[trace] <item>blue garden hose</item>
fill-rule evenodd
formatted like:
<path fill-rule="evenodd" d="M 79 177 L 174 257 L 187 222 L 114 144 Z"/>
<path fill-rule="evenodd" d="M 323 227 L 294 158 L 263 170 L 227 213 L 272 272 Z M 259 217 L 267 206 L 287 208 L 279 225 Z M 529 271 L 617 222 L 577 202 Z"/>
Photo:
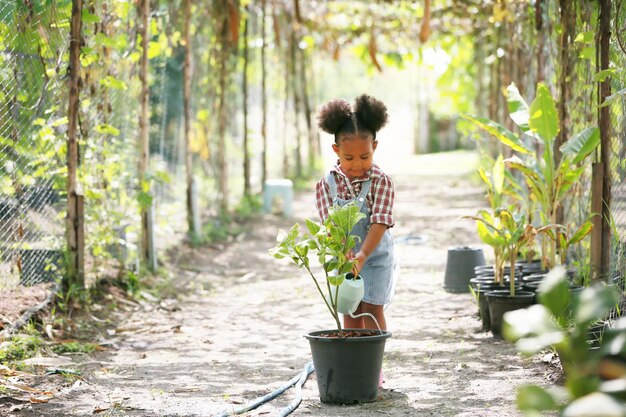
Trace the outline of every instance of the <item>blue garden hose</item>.
<path fill-rule="evenodd" d="M 215 417 L 227 417 L 233 415 L 238 415 L 254 409 L 278 396 L 295 384 L 295 398 L 289 405 L 281 410 L 276 416 L 285 417 L 298 407 L 302 400 L 301 387 L 307 381 L 308 376 L 315 370 L 311 361 L 304 366 L 302 372 L 294 377 L 285 384 L 272 392 L 256 399 L 243 407 L 230 412 L 228 411 L 224 411 L 214 416 Z"/>

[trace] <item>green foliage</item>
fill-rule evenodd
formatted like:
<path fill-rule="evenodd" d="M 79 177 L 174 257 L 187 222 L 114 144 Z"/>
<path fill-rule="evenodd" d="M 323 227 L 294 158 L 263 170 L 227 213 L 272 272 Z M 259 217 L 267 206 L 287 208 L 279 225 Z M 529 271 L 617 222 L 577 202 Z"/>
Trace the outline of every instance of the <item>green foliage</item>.
<path fill-rule="evenodd" d="M 347 274 L 353 271 L 355 261 L 348 258 L 348 253 L 356 244 L 357 237 L 350 234 L 355 225 L 365 216 L 353 202 L 340 208 L 331 207 L 328 218 L 322 223 L 307 219 L 305 221 L 308 233 L 301 236 L 298 223 L 294 224 L 288 232 L 281 231 L 277 238 L 278 244 L 268 252 L 277 259 L 289 258 L 301 268 L 305 268 L 311 277 L 327 308 L 335 321 L 340 335 L 342 330 L 337 309 L 338 299 L 337 295 L 338 287 L 344 280 Z M 318 278 L 312 273 L 310 260 L 315 256 L 322 267 L 325 276 L 326 290 L 326 295 L 320 286 Z"/>
<path fill-rule="evenodd" d="M 595 149 L 599 143 L 599 130 L 594 127 L 588 127 L 564 142 L 560 149 L 562 156 L 558 164 L 555 155 L 554 144 L 559 131 L 559 120 L 554 101 L 547 86 L 542 83 L 538 83 L 536 97 L 529 106 L 524 100 L 514 84 L 509 85 L 507 99 L 511 118 L 521 131 L 523 135 L 517 135 L 498 123 L 487 119 L 464 115 L 463 117 L 473 122 L 479 127 L 497 139 L 503 144 L 519 154 L 505 160 L 508 166 L 520 172 L 525 180 L 529 194 L 528 201 L 538 202 L 539 216 L 542 226 L 555 225 L 557 210 L 572 188 L 579 180 L 585 168 L 580 165 Z M 556 242 L 561 240 L 555 236 L 550 245 L 542 244 L 542 259 L 548 268 L 556 266 Z M 526 143 L 526 139 L 532 139 L 542 146 L 543 153 L 537 153 Z M 565 260 L 566 253 L 560 255 Z"/>
<path fill-rule="evenodd" d="M 3 343 L 0 348 L 0 363 L 5 364 L 13 362 L 19 362 L 34 356 L 40 351 L 44 344 L 42 340 L 38 335 L 26 334 L 13 336 L 9 341 Z"/>
<path fill-rule="evenodd" d="M 124 288 L 127 292 L 131 294 L 135 294 L 139 291 L 141 282 L 138 274 L 132 271 L 127 271 L 122 282 Z"/>
<path fill-rule="evenodd" d="M 262 198 L 258 195 L 252 195 L 248 196 L 243 196 L 239 203 L 234 210 L 236 216 L 239 220 L 243 220 L 248 219 L 261 212 L 262 206 Z"/>
<path fill-rule="evenodd" d="M 481 240 L 493 248 L 495 260 L 495 281 L 502 283 L 503 269 L 504 261 L 508 258 L 510 267 L 510 293 L 515 296 L 515 265 L 519 252 L 532 244 L 537 233 L 543 232 L 545 228 L 537 229 L 527 222 L 524 214 L 517 212 L 513 212 L 508 209 L 499 208 L 491 213 L 485 210 L 480 210 L 477 216 L 465 216 L 469 218 L 476 220 L 478 235 Z"/>
<path fill-rule="evenodd" d="M 98 345 L 94 343 L 86 342 L 71 341 L 63 343 L 55 344 L 52 347 L 52 351 L 57 354 L 72 353 L 91 353 L 96 350 Z"/>
<path fill-rule="evenodd" d="M 587 288 L 577 297 L 569 291 L 569 285 L 563 267 L 558 267 L 549 273 L 538 289 L 540 303 L 527 308 L 506 313 L 504 317 L 504 334 L 510 340 L 515 342 L 518 350 L 525 354 L 534 354 L 547 347 L 553 347 L 559 355 L 565 374 L 565 392 L 544 389 L 533 385 L 520 387 L 517 398 L 518 406 L 527 416 L 540 416 L 543 411 L 558 410 L 565 416 L 588 416 L 600 411 L 602 416 L 626 416 L 626 408 L 622 401 L 626 395 L 626 374 L 622 366 L 616 364 L 615 359 L 623 364 L 626 359 L 626 318 L 620 318 L 614 327 L 606 330 L 599 349 L 593 349 L 588 342 L 588 334 L 592 325 L 606 318 L 607 314 L 618 303 L 618 295 L 614 288 L 599 285 Z"/>

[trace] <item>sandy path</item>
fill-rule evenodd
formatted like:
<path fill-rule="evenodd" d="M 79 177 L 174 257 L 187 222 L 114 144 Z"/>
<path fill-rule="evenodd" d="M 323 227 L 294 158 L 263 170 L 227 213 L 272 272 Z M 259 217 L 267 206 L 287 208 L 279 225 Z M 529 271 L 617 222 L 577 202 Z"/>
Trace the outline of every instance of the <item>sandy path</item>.
<path fill-rule="evenodd" d="M 116 348 L 106 353 L 84 358 L 82 367 L 89 382 L 65 395 L 59 395 L 48 404 L 34 405 L 28 415 L 90 415 L 96 407 L 106 408 L 105 415 L 154 416 L 205 416 L 236 407 L 279 386 L 297 373 L 310 358 L 308 343 L 302 336 L 306 331 L 332 327 L 333 323 L 318 299 L 312 283 L 295 267 L 275 261 L 266 254 L 273 243 L 278 227 L 288 228 L 295 220 L 267 214 L 237 241 L 223 248 L 186 249 L 179 259 L 179 269 L 174 279 L 187 293 L 174 304 L 145 303 L 120 315 L 115 336 L 109 338 Z M 481 331 L 475 308 L 469 294 L 450 294 L 443 291 L 442 286 L 448 247 L 462 245 L 479 246 L 472 222 L 458 217 L 472 213 L 482 205 L 481 189 L 467 180 L 467 170 L 450 175 L 396 175 L 398 193 L 396 237 L 419 232 L 429 239 L 422 245 L 397 244 L 402 269 L 394 301 L 387 310 L 388 324 L 393 336 L 387 343 L 383 368 L 387 381 L 378 402 L 356 406 L 334 406 L 319 403 L 314 373 L 303 389 L 303 402 L 293 415 L 328 416 L 520 416 L 514 405 L 515 387 L 523 383 L 549 384 L 546 377 L 553 370 L 536 360 L 522 360 L 510 344 Z M 253 411 L 247 415 L 270 415 L 291 401 L 291 389 L 276 400 Z M 296 217 L 314 216 L 312 195 L 299 195 L 295 204 Z"/>

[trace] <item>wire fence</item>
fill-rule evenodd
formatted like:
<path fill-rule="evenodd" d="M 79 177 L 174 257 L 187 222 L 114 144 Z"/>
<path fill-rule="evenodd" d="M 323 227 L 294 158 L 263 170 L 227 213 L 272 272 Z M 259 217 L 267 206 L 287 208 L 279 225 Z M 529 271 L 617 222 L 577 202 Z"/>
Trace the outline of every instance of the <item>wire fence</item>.
<path fill-rule="evenodd" d="M 60 250 L 63 243 L 64 225 L 58 214 L 64 202 L 59 174 L 63 171 L 65 162 L 60 151 L 64 144 L 65 118 L 65 94 L 64 82 L 68 41 L 68 20 L 71 4 L 52 8 L 34 4 L 5 0 L 0 3 L 0 35 L 2 42 L 0 59 L 0 288 L 12 288 L 20 284 L 27 285 L 53 281 L 58 275 L 61 258 Z"/>
<path fill-rule="evenodd" d="M 65 244 L 66 177 L 67 81 L 69 30 L 72 2 L 68 0 L 48 2 L 18 2 L 11 0 L 0 0 L 0 299 L 0 324 L 14 322 L 20 313 L 42 300 L 61 277 Z M 79 113 L 79 182 L 85 185 L 85 284 L 90 285 L 100 276 L 114 276 L 129 270 L 135 272 L 139 266 L 136 243 L 139 239 L 139 207 L 137 199 L 137 148 L 140 82 L 137 73 L 137 59 L 128 59 L 136 52 L 135 9 L 111 0 L 95 1 L 83 10 L 83 20 L 81 97 Z M 168 91 L 174 89 L 166 60 L 153 59 L 150 76 L 158 81 L 151 86 L 150 135 L 153 139 L 150 172 L 155 214 L 157 249 L 164 249 L 178 240 L 184 227 L 184 170 L 179 167 L 180 155 L 178 118 L 168 113 Z M 157 11 L 151 17 L 151 24 L 162 30 L 167 23 L 168 14 Z"/>

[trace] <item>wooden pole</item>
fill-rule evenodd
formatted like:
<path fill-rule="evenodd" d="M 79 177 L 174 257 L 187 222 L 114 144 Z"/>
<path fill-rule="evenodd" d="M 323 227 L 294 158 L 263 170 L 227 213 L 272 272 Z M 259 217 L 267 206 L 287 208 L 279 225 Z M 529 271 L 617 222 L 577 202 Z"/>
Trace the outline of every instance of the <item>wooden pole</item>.
<path fill-rule="evenodd" d="M 559 100 L 559 112 L 560 120 L 559 133 L 554 144 L 554 157 L 557 164 L 561 161 L 562 155 L 560 148 L 562 144 L 566 142 L 569 136 L 569 127 L 571 123 L 569 111 L 571 96 L 572 72 L 573 64 L 571 56 L 571 44 L 576 36 L 575 29 L 576 22 L 575 17 L 575 4 L 569 0 L 560 0 L 560 16 L 562 28 L 559 51 L 561 66 L 561 70 L 559 80 L 560 99 Z M 557 215 L 557 222 L 562 224 L 563 218 L 562 209 L 560 215 Z"/>
<path fill-rule="evenodd" d="M 266 0 L 261 0 L 261 7 L 262 11 L 261 16 L 261 36 L 262 40 L 261 51 L 261 91 L 262 113 L 262 123 L 261 127 L 262 143 L 262 174 L 261 178 L 263 190 L 265 187 L 265 182 L 267 179 L 267 101 L 266 80 L 267 76 L 266 71 L 266 11 Z"/>
<path fill-rule="evenodd" d="M 296 145 L 294 151 L 295 166 L 297 178 L 303 178 L 302 147 L 302 133 L 300 127 L 301 101 L 300 92 L 298 88 L 297 65 L 297 58 L 296 49 L 298 49 L 295 24 L 290 25 L 290 26 L 290 40 L 289 44 L 290 50 L 290 59 L 289 57 L 291 76 L 292 88 L 294 104 L 294 121 Z"/>
<path fill-rule="evenodd" d="M 183 98 L 184 120 L 184 154 L 186 173 L 186 199 L 188 230 L 189 236 L 197 235 L 200 226 L 194 223 L 196 218 L 194 211 L 193 199 L 195 196 L 193 192 L 193 166 L 192 153 L 190 147 L 191 117 L 191 58 L 192 53 L 190 33 L 191 7 L 191 0 L 183 0 L 183 33 L 184 45 L 183 80 Z"/>
<path fill-rule="evenodd" d="M 591 211 L 593 228 L 591 234 L 591 256 L 590 260 L 591 272 L 591 280 L 599 280 L 602 272 L 602 245 L 603 235 L 602 204 L 604 165 L 602 162 L 592 163 L 591 205 Z"/>
<path fill-rule="evenodd" d="M 601 277 L 604 279 L 611 279 L 608 275 L 610 271 L 611 243 L 611 229 L 610 225 L 611 211 L 611 174 L 610 170 L 611 130 L 610 106 L 604 106 L 599 108 L 599 117 L 598 121 L 600 132 L 600 143 L 601 161 L 605 167 L 602 178 L 603 189 L 602 196 L 602 250 Z M 600 60 L 599 71 L 608 70 L 610 62 L 609 57 L 610 50 L 611 22 L 611 13 L 612 7 L 611 0 L 600 0 L 599 31 L 599 58 Z M 599 104 L 604 103 L 607 97 L 611 95 L 611 81 L 609 76 L 599 85 Z"/>
<path fill-rule="evenodd" d="M 250 8 L 246 5 L 246 14 L 244 18 L 243 47 L 243 71 L 242 78 L 243 112 L 243 149 L 244 157 L 243 161 L 244 183 L 244 196 L 249 197 L 251 192 L 250 175 L 250 161 L 248 137 L 248 76 L 247 78 L 249 56 L 248 45 L 249 19 Z"/>
<path fill-rule="evenodd" d="M 150 0 L 141 0 L 139 17 L 140 17 L 139 33 L 141 37 L 142 53 L 140 60 L 140 68 L 139 77 L 141 82 L 140 101 L 139 135 L 137 144 L 139 156 L 138 161 L 138 171 L 139 191 L 150 192 L 145 190 L 146 181 L 146 176 L 149 160 L 149 95 L 148 72 L 149 25 Z M 141 212 L 141 235 L 140 258 L 143 263 L 154 264 L 150 261 L 150 245 L 152 230 L 152 226 L 149 220 L 149 207 L 142 206 L 140 210 Z"/>
<path fill-rule="evenodd" d="M 545 80 L 544 71 L 544 55 L 543 51 L 545 43 L 545 34 L 543 28 L 543 9 L 542 4 L 545 0 L 535 0 L 535 24 L 537 39 L 537 46 L 536 57 L 537 63 L 536 82 L 541 82 Z"/>
<path fill-rule="evenodd" d="M 226 91 L 228 83 L 228 79 L 229 41 L 228 36 L 229 22 L 226 10 L 222 10 L 223 16 L 223 21 L 219 36 L 221 48 L 220 53 L 219 97 L 218 120 L 218 162 L 221 200 L 220 201 L 220 211 L 222 215 L 228 213 L 229 207 L 229 195 L 228 166 L 226 144 L 226 119 L 227 103 L 226 105 L 227 96 Z"/>
<path fill-rule="evenodd" d="M 72 15 L 70 25 L 69 93 L 67 151 L 67 194 L 66 239 L 68 258 L 66 278 L 63 282 L 64 291 L 74 286 L 84 288 L 84 271 L 81 260 L 83 256 L 80 244 L 81 236 L 84 241 L 84 219 L 79 217 L 85 214 L 79 211 L 79 207 L 77 171 L 79 160 L 79 154 L 77 134 L 79 102 L 80 94 L 80 60 L 82 13 L 82 0 L 72 0 Z"/>

